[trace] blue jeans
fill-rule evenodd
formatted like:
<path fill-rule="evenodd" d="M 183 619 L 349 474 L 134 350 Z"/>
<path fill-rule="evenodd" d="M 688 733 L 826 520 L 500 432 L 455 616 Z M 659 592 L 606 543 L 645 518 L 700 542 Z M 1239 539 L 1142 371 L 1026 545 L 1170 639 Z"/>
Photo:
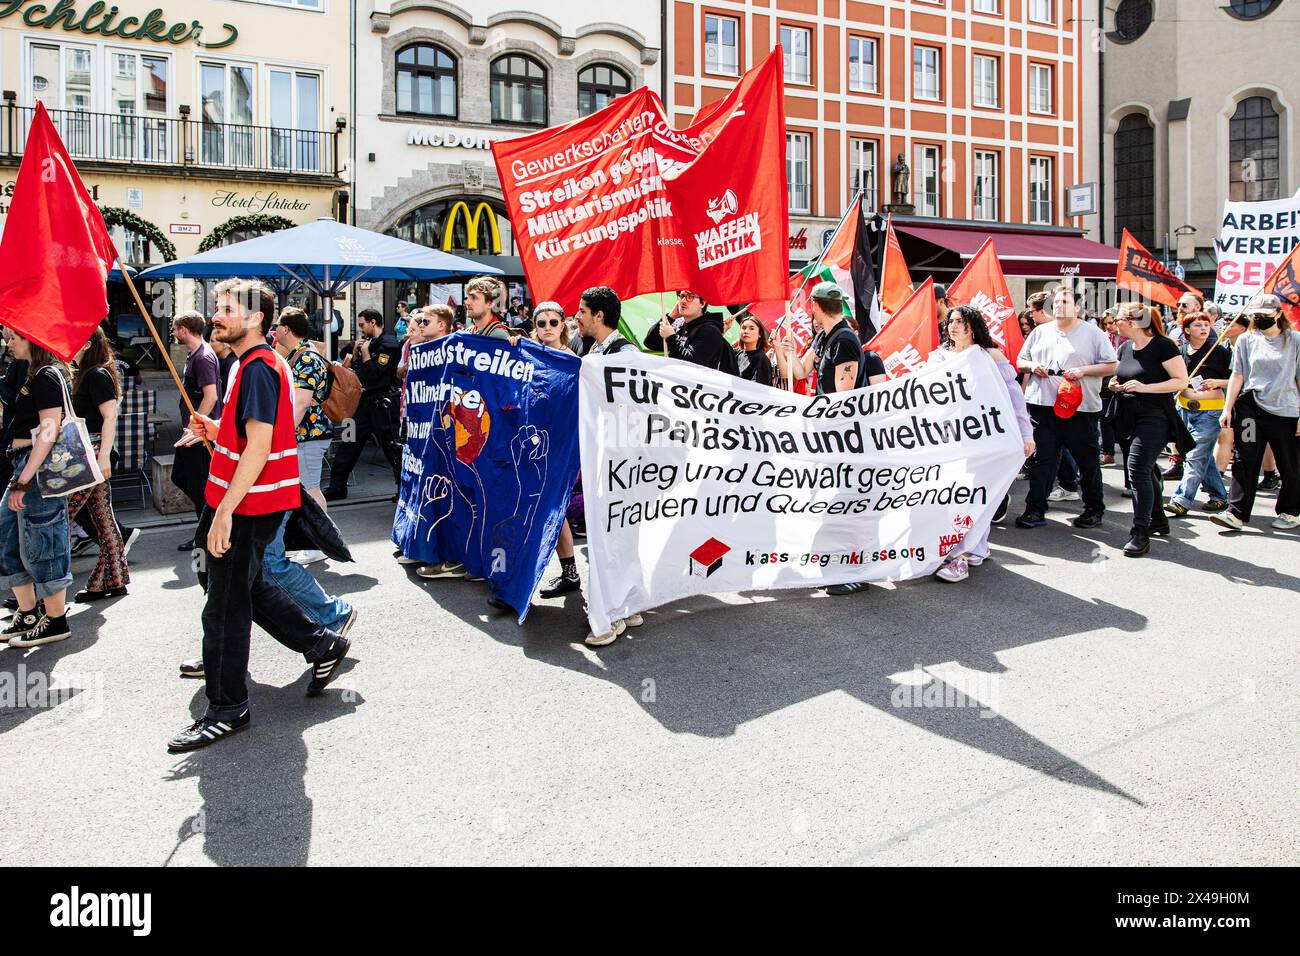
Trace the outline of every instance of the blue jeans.
<path fill-rule="evenodd" d="M 11 589 L 17 586 L 34 585 L 37 598 L 45 598 L 65 590 L 72 582 L 67 500 L 63 498 L 43 498 L 34 479 L 24 498 L 24 509 L 17 513 L 8 506 L 9 488 L 5 489 L 4 500 L 0 502 L 0 588 Z M 18 476 L 27 463 L 30 452 L 25 451 L 12 457 L 13 475 Z"/>
<path fill-rule="evenodd" d="M 352 607 L 347 601 L 327 595 L 316 580 L 306 569 L 287 558 L 284 546 L 284 531 L 290 517 L 286 514 L 274 539 L 266 546 L 263 558 L 262 571 L 267 583 L 282 590 L 314 623 L 334 631 L 340 630 L 346 622 L 352 611 Z"/>
<path fill-rule="evenodd" d="M 1228 494 L 1215 460 L 1215 451 L 1221 428 L 1219 420 L 1222 410 L 1207 410 L 1195 411 L 1179 408 L 1179 415 L 1197 443 L 1185 460 L 1184 477 L 1172 498 L 1173 502 L 1190 509 L 1195 503 L 1199 491 L 1203 488 L 1213 500 L 1228 501 Z"/>

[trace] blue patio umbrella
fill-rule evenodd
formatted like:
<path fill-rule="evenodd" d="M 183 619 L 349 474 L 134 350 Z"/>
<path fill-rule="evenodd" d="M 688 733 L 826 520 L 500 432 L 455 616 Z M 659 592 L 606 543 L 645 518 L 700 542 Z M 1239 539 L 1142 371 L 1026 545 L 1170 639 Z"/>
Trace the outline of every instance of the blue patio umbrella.
<path fill-rule="evenodd" d="M 140 279 L 251 277 L 277 282 L 295 281 L 325 299 L 325 334 L 327 354 L 332 356 L 330 328 L 334 297 L 356 281 L 411 280 L 433 280 L 487 274 L 502 274 L 501 270 L 397 238 L 352 226 L 326 217 L 304 225 L 264 235 L 141 271 Z"/>
<path fill-rule="evenodd" d="M 113 267 L 108 273 L 107 278 L 107 283 L 124 283 L 125 281 L 119 264 L 115 263 Z M 128 276 L 134 278 L 137 274 L 137 270 L 130 266 L 126 266 Z"/>

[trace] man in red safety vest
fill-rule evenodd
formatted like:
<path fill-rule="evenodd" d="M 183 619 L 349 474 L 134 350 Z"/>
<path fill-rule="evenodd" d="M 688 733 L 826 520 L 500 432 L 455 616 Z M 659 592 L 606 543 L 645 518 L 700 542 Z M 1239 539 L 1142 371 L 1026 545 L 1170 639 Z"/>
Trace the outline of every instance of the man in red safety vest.
<path fill-rule="evenodd" d="M 286 363 L 265 341 L 277 307 L 275 294 L 264 282 L 233 278 L 215 286 L 214 340 L 228 344 L 239 361 L 218 421 L 196 413 L 178 446 L 207 439 L 214 447 L 205 495 L 211 518 L 201 558 L 207 581 L 207 598 L 202 616 L 204 673 L 209 704 L 205 715 L 171 739 L 167 748 L 174 753 L 202 748 L 246 728 L 251 721 L 246 680 L 253 618 L 281 644 L 303 654 L 313 669 L 306 695 L 317 696 L 334 677 L 351 644 L 348 639 L 309 620 L 282 590 L 267 583 L 261 569 L 264 549 L 275 538 L 285 513 L 301 505 L 292 389 Z"/>

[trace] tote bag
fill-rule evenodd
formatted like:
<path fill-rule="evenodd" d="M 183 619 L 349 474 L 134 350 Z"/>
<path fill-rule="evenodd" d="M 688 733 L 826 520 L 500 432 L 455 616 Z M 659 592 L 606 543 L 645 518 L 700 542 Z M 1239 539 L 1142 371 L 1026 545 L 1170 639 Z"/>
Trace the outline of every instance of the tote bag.
<path fill-rule="evenodd" d="M 62 374 L 48 365 L 39 374 L 49 371 L 59 380 L 63 397 L 63 417 L 56 442 L 37 472 L 36 481 L 43 498 L 65 497 L 100 483 L 104 480 L 85 422 L 74 414 L 68 385 Z M 34 444 L 43 429 L 39 426 L 31 431 Z"/>

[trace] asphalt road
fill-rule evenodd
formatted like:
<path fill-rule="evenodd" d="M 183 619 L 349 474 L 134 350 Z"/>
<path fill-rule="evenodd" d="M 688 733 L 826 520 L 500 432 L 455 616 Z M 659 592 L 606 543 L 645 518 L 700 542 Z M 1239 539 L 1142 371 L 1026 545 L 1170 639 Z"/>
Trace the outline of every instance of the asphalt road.
<path fill-rule="evenodd" d="M 607 649 L 586 650 L 580 598 L 540 602 L 523 628 L 486 606 L 482 584 L 420 581 L 390 559 L 388 504 L 351 505 L 335 512 L 359 559 L 352 565 L 316 565 L 323 584 L 359 606 L 353 661 L 324 697 L 305 700 L 305 663 L 255 630 L 251 671 L 254 726 L 245 734 L 190 756 L 168 756 L 164 742 L 203 709 L 202 683 L 177 678 L 176 662 L 198 652 L 201 597 L 174 529 L 148 532 L 135 547 L 130 597 L 74 611 L 72 640 L 28 651 L 0 647 L 0 844 L 0 865 L 409 864 L 420 863 L 1284 864 L 1297 858 L 1299 535 L 1267 530 L 1273 498 L 1262 499 L 1253 531 L 1226 537 L 1203 514 L 1177 522 L 1172 540 L 1155 540 L 1151 559 L 1123 559 L 1129 508 L 1108 468 L 1108 522 L 1093 532 L 1069 527 L 1077 502 L 1053 511 L 1047 529 L 994 531 L 994 557 L 960 586 L 925 580 L 840 599 L 811 592 L 720 594 L 647 612 L 646 625 Z M 39 697 L 46 681 L 67 691 L 59 701 Z"/>

